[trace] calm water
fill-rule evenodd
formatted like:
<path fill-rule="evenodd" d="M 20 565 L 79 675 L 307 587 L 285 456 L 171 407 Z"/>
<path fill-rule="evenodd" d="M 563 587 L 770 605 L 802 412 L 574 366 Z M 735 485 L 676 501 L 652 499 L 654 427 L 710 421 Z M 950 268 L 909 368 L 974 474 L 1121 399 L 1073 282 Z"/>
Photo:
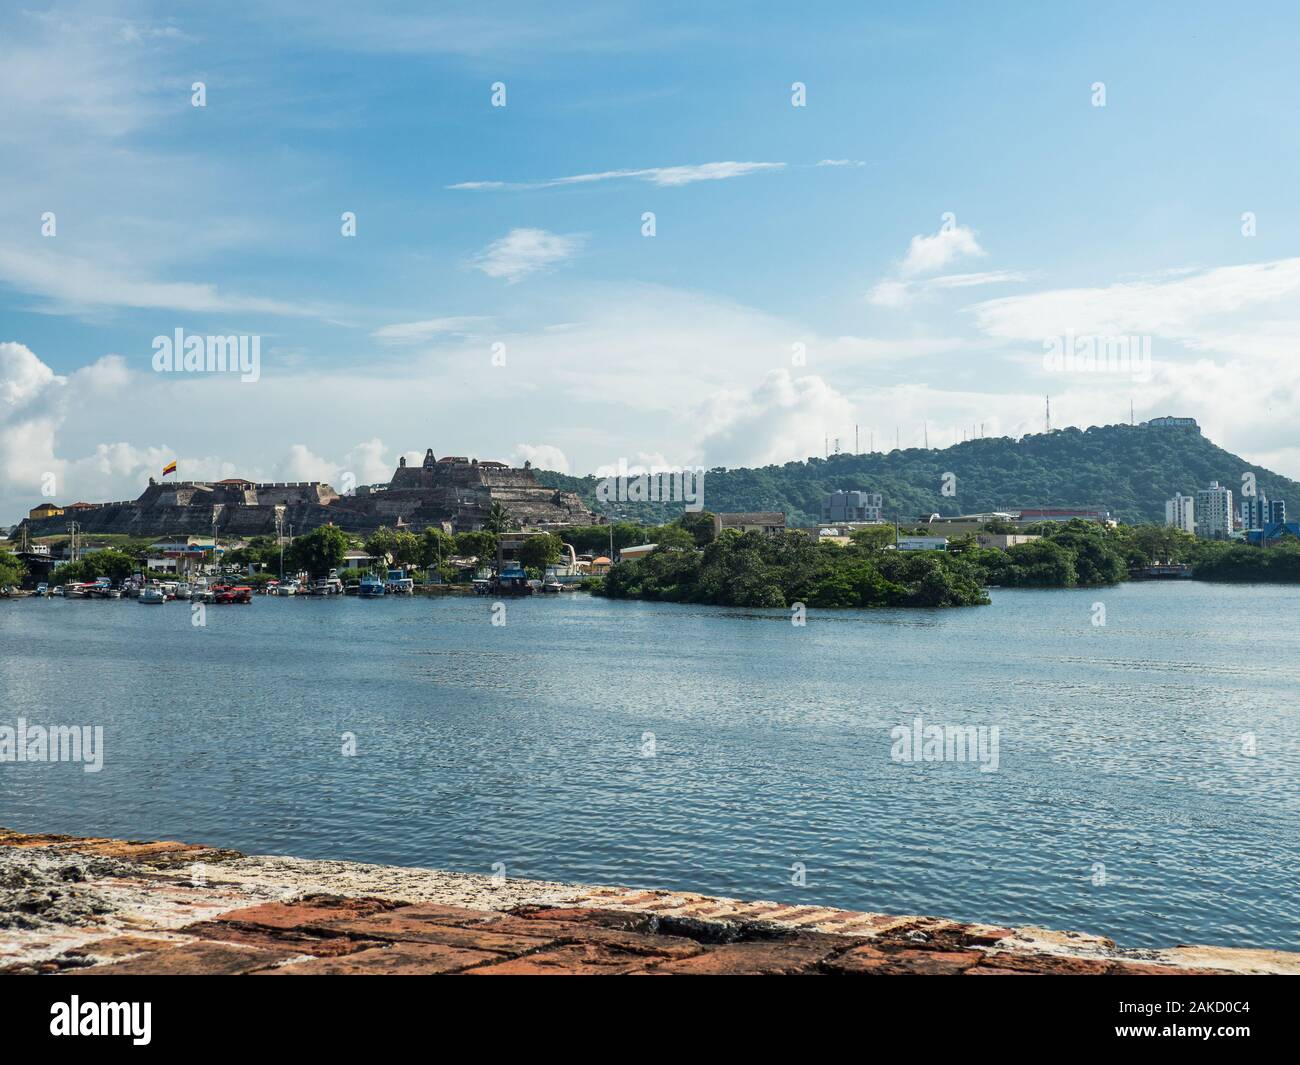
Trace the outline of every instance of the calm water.
<path fill-rule="evenodd" d="M 243 850 L 488 872 L 501 861 L 510 876 L 701 890 L 706 893 L 1090 930 L 1135 946 L 1196 942 L 1300 948 L 1300 637 L 1296 589 L 1177 584 L 1076 592 L 995 592 L 992 607 L 954 611 L 814 612 L 801 630 L 784 613 L 598 601 L 582 595 L 511 602 L 505 627 L 492 627 L 486 599 L 297 601 L 258 598 L 252 606 L 208 607 L 206 629 L 191 626 L 188 606 L 54 600 L 0 602 L 0 723 L 103 724 L 106 766 L 96 775 L 73 765 L 0 764 L 0 824 L 22 830 L 199 841 Z M 999 771 L 952 762 L 894 763 L 889 729 L 920 714 L 928 723 L 1000 726 Z M 357 756 L 341 755 L 342 733 L 356 734 Z M 1107 625 L 1091 624 L 1093 602 L 1104 602 Z M 1241 735 L 1255 734 L 1257 755 L 1242 754 Z M 806 886 L 792 884 L 794 863 L 806 866 Z M 644 758 L 643 734 L 653 732 L 655 755 Z"/>

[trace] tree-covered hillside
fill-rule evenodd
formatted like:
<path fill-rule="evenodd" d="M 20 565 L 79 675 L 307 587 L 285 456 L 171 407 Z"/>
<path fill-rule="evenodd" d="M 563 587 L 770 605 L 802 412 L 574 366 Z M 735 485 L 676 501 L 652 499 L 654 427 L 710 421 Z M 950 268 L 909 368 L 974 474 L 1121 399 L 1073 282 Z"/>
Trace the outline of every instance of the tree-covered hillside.
<path fill-rule="evenodd" d="M 932 512 L 946 515 L 1039 507 L 1104 507 L 1122 522 L 1164 522 L 1164 502 L 1176 492 L 1191 494 L 1215 480 L 1240 494 L 1243 473 L 1254 472 L 1259 489 L 1270 498 L 1286 498 L 1293 508 L 1300 509 L 1300 484 L 1218 448 L 1195 429 L 1116 425 L 1084 429 L 1070 428 L 1013 440 L 1005 437 L 978 439 L 943 449 L 909 449 L 858 455 L 846 454 L 755 469 L 712 469 L 704 476 L 704 506 L 711 511 L 784 511 L 792 524 L 810 524 L 819 520 L 821 494 L 839 489 L 881 492 L 887 517 L 911 522 Z M 623 504 L 603 508 L 595 502 L 596 480 L 538 471 L 541 483 L 578 492 L 595 511 L 654 521 L 668 520 L 683 510 L 676 504 Z M 955 476 L 955 496 L 942 494 L 945 473 Z"/>

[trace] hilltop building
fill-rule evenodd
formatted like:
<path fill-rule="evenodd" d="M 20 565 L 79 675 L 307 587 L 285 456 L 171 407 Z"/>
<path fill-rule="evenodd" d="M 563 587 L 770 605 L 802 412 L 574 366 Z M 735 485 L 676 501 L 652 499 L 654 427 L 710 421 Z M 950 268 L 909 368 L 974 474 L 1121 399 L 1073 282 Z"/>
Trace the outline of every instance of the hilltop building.
<path fill-rule="evenodd" d="M 75 515 L 83 533 L 178 537 L 196 533 L 214 533 L 224 538 L 277 534 L 277 522 L 297 535 L 329 523 L 351 532 L 368 533 L 382 525 L 407 528 L 417 532 L 432 526 L 455 532 L 482 529 L 495 504 L 500 504 L 517 524 L 524 527 L 595 523 L 595 518 L 576 494 L 539 485 L 529 462 L 521 468 L 457 456 L 437 459 L 429 448 L 421 466 L 409 466 L 403 457 L 388 484 L 367 486 L 346 497 L 324 482 L 257 483 L 237 477 L 215 482 L 187 481 L 160 483 L 151 478 L 144 492 L 136 500 L 97 504 L 80 503 L 41 518 L 31 516 L 24 522 L 32 536 L 59 534 L 68 515 Z"/>
<path fill-rule="evenodd" d="M 1166 526 L 1173 527 L 1189 534 L 1195 534 L 1195 502 L 1193 497 L 1189 495 L 1176 494 L 1172 499 L 1165 501 Z"/>

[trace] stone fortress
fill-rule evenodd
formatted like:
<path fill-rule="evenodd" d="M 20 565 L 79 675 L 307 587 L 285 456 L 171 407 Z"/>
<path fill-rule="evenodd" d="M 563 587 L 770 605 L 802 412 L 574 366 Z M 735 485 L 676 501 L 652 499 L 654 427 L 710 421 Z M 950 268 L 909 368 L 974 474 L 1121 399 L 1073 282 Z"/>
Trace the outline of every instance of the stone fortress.
<path fill-rule="evenodd" d="M 437 459 L 429 448 L 420 466 L 410 466 L 403 457 L 390 482 L 358 487 L 355 492 L 344 496 L 324 482 L 256 483 L 235 477 L 217 482 L 158 482 L 154 478 L 137 500 L 97 504 L 77 503 L 42 517 L 36 511 L 22 523 L 32 537 L 66 533 L 69 522 L 77 522 L 82 534 L 121 534 L 148 537 L 215 534 L 224 538 L 275 535 L 278 514 L 287 535 L 290 525 L 295 536 L 329 523 L 351 532 L 368 533 L 382 525 L 407 528 L 417 533 L 430 525 L 453 532 L 481 529 L 496 502 L 523 528 L 595 523 L 597 519 L 576 494 L 540 486 L 529 462 L 521 468 L 458 456 Z"/>

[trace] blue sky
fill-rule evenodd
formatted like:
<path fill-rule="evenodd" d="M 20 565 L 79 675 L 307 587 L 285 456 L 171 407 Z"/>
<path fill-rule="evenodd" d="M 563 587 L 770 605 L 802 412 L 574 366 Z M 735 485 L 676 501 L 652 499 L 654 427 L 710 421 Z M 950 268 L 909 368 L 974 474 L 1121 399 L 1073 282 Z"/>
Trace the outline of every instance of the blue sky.
<path fill-rule="evenodd" d="M 826 435 L 862 442 L 949 445 L 981 422 L 988 434 L 1040 431 L 1045 393 L 1057 424 L 1095 424 L 1167 413 L 1194 415 L 1223 446 L 1298 477 L 1296 347 L 1300 297 L 1296 196 L 1300 134 L 1294 66 L 1300 18 L 1288 4 L 1181 4 L 1176 19 L 1158 6 L 1005 3 L 643 4 L 396 4 L 293 3 L 260 5 L 36 4 L 0 15 L 0 156 L 6 171 L 0 221 L 0 520 L 15 520 L 53 474 L 59 500 L 128 498 L 171 457 L 186 475 L 375 481 L 405 453 L 472 454 L 588 473 L 619 461 L 751 465 L 820 454 Z M 258 382 L 154 373 L 151 342 L 175 332 L 263 337 Z M 1067 334 L 1150 338 L 1151 372 L 1069 372 L 1043 364 L 1047 339 Z M 340 235 L 342 212 L 356 212 L 357 236 Z M 190 106 L 193 82 L 206 84 L 206 107 Z M 492 83 L 506 84 L 506 107 L 492 107 Z M 806 107 L 791 106 L 793 82 L 806 85 Z M 55 213 L 57 234 L 42 236 L 43 213 Z M 642 236 L 643 213 L 655 213 L 655 236 Z"/>

